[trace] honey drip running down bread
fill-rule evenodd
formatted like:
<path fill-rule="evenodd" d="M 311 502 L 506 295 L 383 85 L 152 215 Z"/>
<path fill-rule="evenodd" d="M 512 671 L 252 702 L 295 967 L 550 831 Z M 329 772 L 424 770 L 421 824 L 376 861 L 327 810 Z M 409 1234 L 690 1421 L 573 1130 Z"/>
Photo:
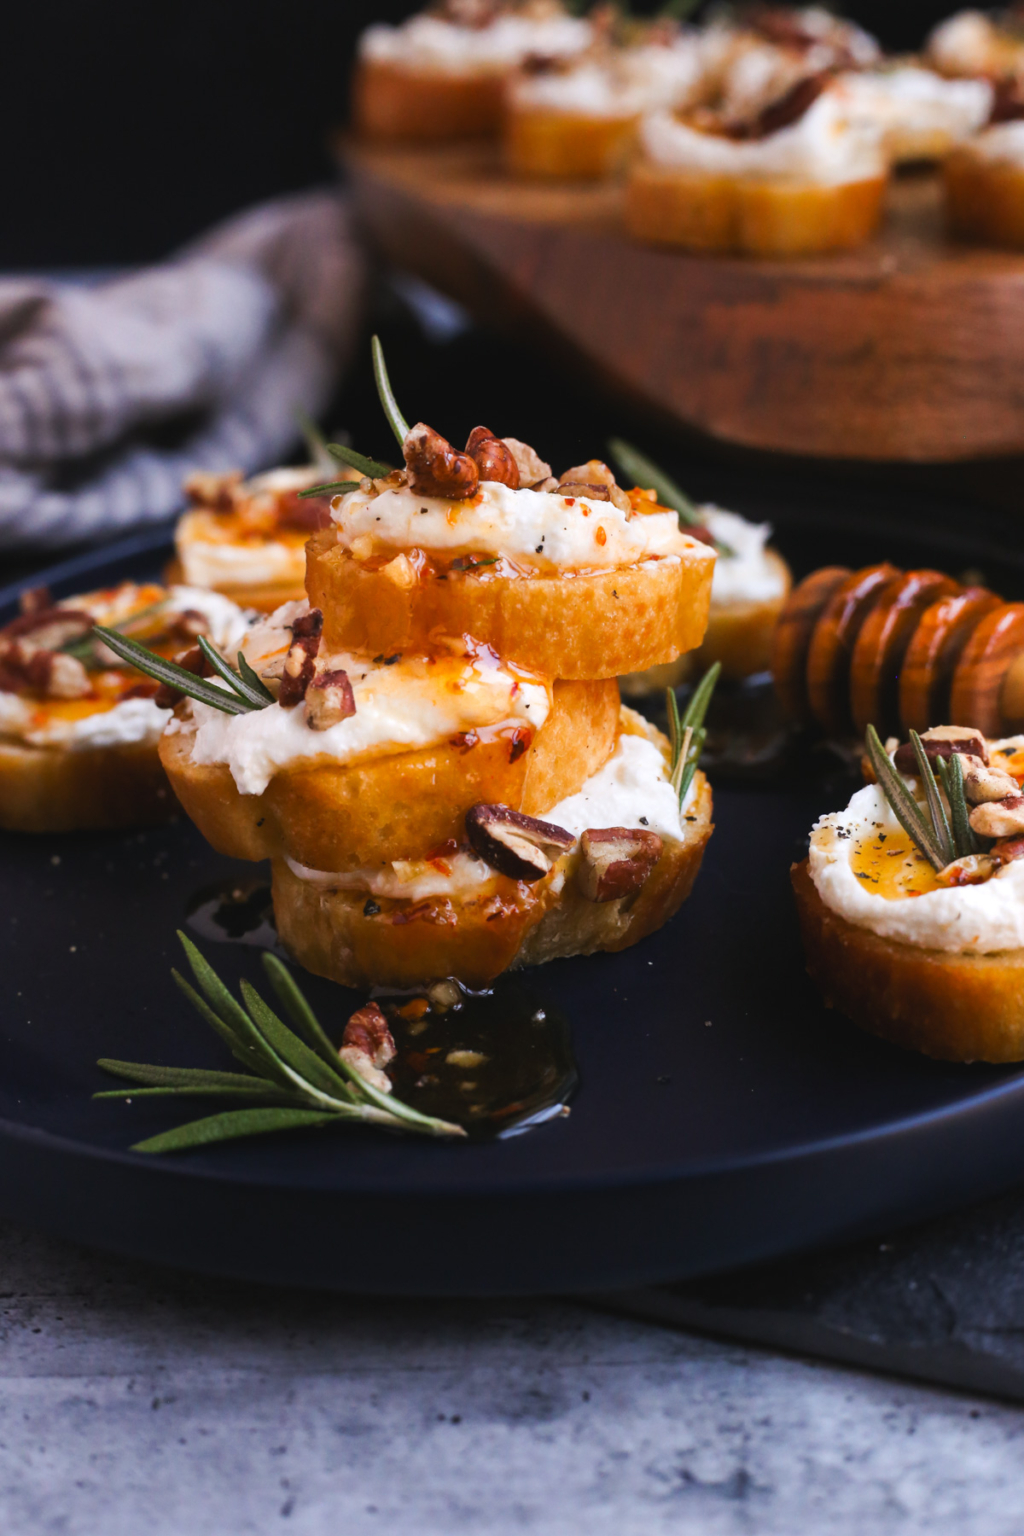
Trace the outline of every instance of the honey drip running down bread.
<path fill-rule="evenodd" d="M 784 713 L 793 723 L 818 726 L 834 737 L 861 735 L 870 723 L 883 732 L 923 731 L 941 719 L 963 720 L 992 737 L 1003 737 L 1024 726 L 1024 603 L 1007 603 L 984 587 L 965 586 L 936 570 L 903 571 L 882 562 L 856 571 L 836 566 L 816 570 L 794 588 L 782 612 L 775 635 L 772 664 L 777 694 Z"/>

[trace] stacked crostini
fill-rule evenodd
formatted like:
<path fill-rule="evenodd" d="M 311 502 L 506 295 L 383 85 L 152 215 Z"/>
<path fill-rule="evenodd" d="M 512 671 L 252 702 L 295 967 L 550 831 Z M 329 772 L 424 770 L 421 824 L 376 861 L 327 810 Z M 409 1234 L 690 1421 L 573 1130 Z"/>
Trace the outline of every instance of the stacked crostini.
<path fill-rule="evenodd" d="M 940 726 L 883 747 L 872 728 L 867 737 L 869 784 L 853 796 L 846 810 L 821 817 L 811 834 L 809 856 L 791 872 L 808 966 L 828 1003 L 871 1032 L 929 1055 L 952 1060 L 1003 1062 L 1024 1058 L 1024 736 L 989 740 L 972 727 Z"/>
<path fill-rule="evenodd" d="M 226 651 L 240 644 L 252 617 L 218 594 L 187 587 L 129 583 L 53 602 L 44 588 L 25 593 L 22 614 L 0 630 L 0 826 L 8 830 L 34 832 L 111 829 L 150 824 L 167 818 L 178 809 L 159 761 L 157 745 L 173 703 L 156 684 L 93 638 L 93 625 L 102 624 L 141 641 L 162 656 L 179 655 L 188 664 L 200 635 Z"/>
<path fill-rule="evenodd" d="M 214 846 L 232 857 L 272 860 L 274 905 L 280 936 L 302 965 L 345 984 L 410 985 L 445 975 L 479 987 L 510 966 L 632 944 L 667 920 L 691 889 L 711 828 L 711 791 L 695 764 L 699 717 L 680 722 L 674 745 L 620 704 L 616 674 L 669 660 L 699 644 L 705 630 L 715 554 L 644 490 L 623 491 L 606 465 L 595 460 L 555 477 L 530 446 L 477 427 L 461 453 L 423 422 L 409 428 L 396 409 L 380 365 L 383 398 L 402 448 L 402 470 L 365 460 L 369 473 L 332 503 L 332 525 L 308 542 L 307 600 L 285 605 L 247 634 L 236 674 L 218 664 L 207 683 L 181 678 L 184 698 L 162 740 L 161 758 L 181 803 Z"/>
<path fill-rule="evenodd" d="M 557 0 L 444 0 L 398 26 L 375 24 L 361 36 L 353 90 L 355 123 L 360 134 L 375 140 L 430 142 L 498 134 L 506 80 L 528 58 L 561 60 L 586 49 L 593 37 L 589 21 L 570 15 Z"/>

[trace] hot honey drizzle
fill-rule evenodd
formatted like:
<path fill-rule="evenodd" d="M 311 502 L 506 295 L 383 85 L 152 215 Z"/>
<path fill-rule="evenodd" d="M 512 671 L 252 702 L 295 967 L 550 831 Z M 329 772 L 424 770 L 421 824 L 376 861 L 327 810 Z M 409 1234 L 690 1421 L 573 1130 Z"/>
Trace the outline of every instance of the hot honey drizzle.
<path fill-rule="evenodd" d="M 902 828 L 877 828 L 853 841 L 850 851 L 850 865 L 856 877 L 867 891 L 890 900 L 910 898 L 939 888 L 933 867 Z"/>

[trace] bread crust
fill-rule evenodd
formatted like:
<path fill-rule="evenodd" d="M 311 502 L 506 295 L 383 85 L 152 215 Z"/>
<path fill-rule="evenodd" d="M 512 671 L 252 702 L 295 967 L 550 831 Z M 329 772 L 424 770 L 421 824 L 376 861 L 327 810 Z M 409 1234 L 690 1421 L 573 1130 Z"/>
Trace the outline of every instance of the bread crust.
<path fill-rule="evenodd" d="M 35 833 L 117 829 L 158 824 L 174 816 L 179 809 L 161 766 L 156 743 L 134 743 L 74 750 L 0 740 L 0 825 L 4 830 Z"/>
<path fill-rule="evenodd" d="M 435 142 L 464 138 L 497 136 L 501 121 L 506 70 L 482 70 L 463 74 L 409 69 L 387 62 L 362 59 L 357 64 L 353 81 L 353 115 L 358 134 L 371 140 Z"/>
<path fill-rule="evenodd" d="M 218 853 L 251 861 L 285 855 L 310 868 L 343 872 L 425 855 L 450 839 L 462 837 L 465 813 L 475 802 L 502 803 L 537 816 L 578 789 L 612 755 L 619 731 L 619 696 L 615 681 L 559 682 L 554 683 L 551 712 L 529 748 L 512 762 L 509 736 L 484 733 L 472 748 L 445 743 L 432 748 L 398 753 L 350 765 L 319 765 L 281 770 L 261 795 L 240 795 L 226 765 L 201 766 L 191 763 L 191 732 L 164 735 L 159 753 L 175 793 L 192 820 Z"/>
<path fill-rule="evenodd" d="M 713 564 L 705 558 L 649 560 L 632 567 L 577 576 L 497 576 L 482 572 L 425 573 L 410 586 L 399 586 L 384 569 L 372 569 L 354 558 L 329 530 L 314 536 L 307 545 L 307 588 L 311 605 L 323 609 L 325 643 L 333 650 L 401 651 L 429 647 L 431 633 L 470 634 L 511 662 L 563 679 L 607 679 L 673 659 L 701 643 L 707 623 Z"/>
<path fill-rule="evenodd" d="M 826 1002 L 864 1029 L 895 1044 L 947 1061 L 1005 1063 L 1024 1059 L 1024 949 L 984 955 L 949 953 L 898 943 L 853 925 L 825 905 L 811 879 L 808 861 L 792 866 L 791 875 L 809 974 L 815 979 Z"/>
<path fill-rule="evenodd" d="M 855 247 L 871 237 L 881 220 L 886 183 L 884 176 L 835 185 L 746 179 L 666 169 L 641 162 L 634 167 L 627 186 L 625 210 L 627 228 L 636 239 L 694 250 L 771 257 L 792 257 Z"/>
<path fill-rule="evenodd" d="M 700 773 L 683 842 L 666 841 L 661 858 L 641 892 L 634 899 L 598 904 L 583 898 L 572 877 L 576 854 L 567 856 L 565 884 L 556 893 L 550 876 L 534 887 L 498 877 L 499 893 L 475 902 L 426 901 L 418 903 L 368 900 L 366 893 L 331 889 L 298 879 L 282 860 L 273 864 L 274 909 L 280 937 L 300 965 L 345 986 L 414 986 L 439 977 L 454 976 L 470 987 L 486 986 L 505 970 L 600 950 L 620 950 L 635 944 L 669 920 L 690 892 L 712 830 L 712 790 Z"/>
<path fill-rule="evenodd" d="M 578 180 L 595 180 L 614 176 L 625 169 L 636 140 L 637 117 L 634 113 L 617 116 L 596 116 L 513 104 L 506 110 L 503 133 L 503 147 L 506 166 L 514 175 L 532 178 Z"/>
<path fill-rule="evenodd" d="M 967 149 L 953 151 L 944 164 L 943 169 L 947 222 L 950 233 L 957 237 L 983 244 L 1018 249 L 1024 248 L 1024 169 L 1010 164 L 985 162 Z"/>
<path fill-rule="evenodd" d="M 696 649 L 667 664 L 628 676 L 620 681 L 623 693 L 633 698 L 663 691 L 665 687 L 675 687 L 692 677 L 700 675 L 715 662 L 721 663 L 723 680 L 738 681 L 759 672 L 771 670 L 775 628 L 786 601 L 791 583 L 791 575 L 787 564 L 774 550 L 765 553 L 784 575 L 785 589 L 778 598 L 760 602 L 711 603 L 704 640 Z"/>

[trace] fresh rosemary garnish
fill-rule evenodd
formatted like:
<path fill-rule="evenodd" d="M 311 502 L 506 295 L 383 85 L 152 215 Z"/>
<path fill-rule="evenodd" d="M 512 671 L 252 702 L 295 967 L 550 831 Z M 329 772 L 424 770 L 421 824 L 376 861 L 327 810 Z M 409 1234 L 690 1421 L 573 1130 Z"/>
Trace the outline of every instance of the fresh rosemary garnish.
<path fill-rule="evenodd" d="M 867 754 L 877 780 L 897 820 L 936 871 L 942 870 L 955 859 L 977 851 L 977 845 L 968 823 L 968 814 L 963 789 L 962 764 L 951 768 L 940 763 L 940 769 L 947 792 L 953 823 L 952 831 L 939 797 L 934 775 L 919 736 L 915 731 L 909 732 L 928 809 L 927 818 L 888 756 L 874 726 L 868 726 L 865 739 Z"/>
<path fill-rule="evenodd" d="M 349 492 L 360 488 L 361 481 L 343 480 L 318 485 L 308 488 L 297 493 L 298 499 L 304 499 Z"/>
<path fill-rule="evenodd" d="M 176 1151 L 267 1132 L 347 1122 L 379 1125 L 441 1137 L 462 1137 L 467 1133 L 458 1125 L 424 1115 L 372 1086 L 337 1053 L 288 969 L 272 954 L 264 953 L 263 964 L 274 993 L 292 1023 L 290 1028 L 244 978 L 240 985 L 244 1008 L 234 997 L 195 945 L 180 930 L 178 934 L 199 992 L 175 969 L 171 973 L 183 994 L 247 1069 L 246 1074 L 141 1064 L 103 1058 L 96 1064 L 112 1075 L 142 1086 L 102 1091 L 93 1096 L 100 1099 L 169 1096 L 212 1097 L 248 1101 L 250 1105 L 190 1122 L 136 1144 L 131 1150 L 152 1153 Z"/>
<path fill-rule="evenodd" d="M 692 695 L 684 714 L 680 716 L 674 689 L 665 689 L 671 751 L 670 768 L 670 781 L 678 796 L 680 807 L 684 801 L 695 774 L 707 735 L 704 722 L 713 692 L 721 672 L 721 663 L 715 662 L 704 675 Z"/>
<path fill-rule="evenodd" d="M 129 635 L 138 628 L 148 629 L 154 618 L 167 612 L 172 601 L 166 597 L 127 616 L 110 627 L 115 633 Z M 104 663 L 97 654 L 94 635 L 90 633 L 67 643 L 59 649 L 83 663 L 88 670 L 102 670 Z"/>
<path fill-rule="evenodd" d="M 389 379 L 381 343 L 378 336 L 374 335 L 371 343 L 374 377 L 381 405 L 398 443 L 402 448 L 410 429 L 397 404 Z"/>
<path fill-rule="evenodd" d="M 248 665 L 239 651 L 237 673 L 202 636 L 198 642 L 203 653 L 228 686 L 227 690 L 195 675 L 171 660 L 159 656 L 141 644 L 98 624 L 92 632 L 123 661 L 158 682 L 169 686 L 197 701 L 229 714 L 240 714 L 267 707 L 276 700 Z"/>
<path fill-rule="evenodd" d="M 969 824 L 969 812 L 966 800 L 962 762 L 958 753 L 952 753 L 948 759 L 938 758 L 938 767 L 943 786 L 950 809 L 953 841 L 958 859 L 983 851 L 982 843 Z"/>
<path fill-rule="evenodd" d="M 704 526 L 698 508 L 671 477 L 639 450 L 621 438 L 611 438 L 608 444 L 609 451 L 621 470 L 630 477 L 635 485 L 655 490 L 659 504 L 676 510 L 681 527 Z M 715 538 L 714 547 L 723 557 L 733 557 L 735 553 L 731 546 Z"/>

